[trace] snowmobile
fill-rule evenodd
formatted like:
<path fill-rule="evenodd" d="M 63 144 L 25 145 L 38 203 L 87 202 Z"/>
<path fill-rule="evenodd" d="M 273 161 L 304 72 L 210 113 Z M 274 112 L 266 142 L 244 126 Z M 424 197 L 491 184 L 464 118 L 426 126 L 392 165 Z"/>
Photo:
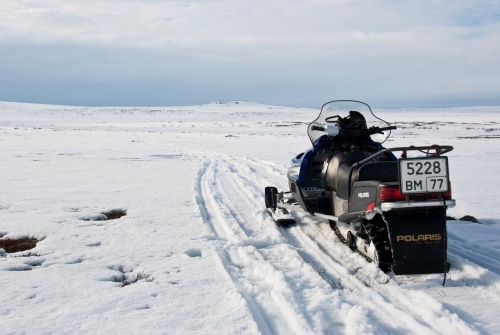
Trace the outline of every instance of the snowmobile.
<path fill-rule="evenodd" d="M 396 127 L 375 116 L 370 107 L 363 102 L 350 100 L 335 100 L 323 105 L 318 117 L 308 125 L 307 132 L 313 147 L 293 158 L 287 173 L 289 191 L 280 191 L 274 186 L 265 187 L 265 204 L 268 211 L 278 225 L 294 224 L 296 216 L 293 212 L 301 212 L 327 220 L 339 238 L 353 250 L 357 250 L 383 270 L 397 274 L 415 274 L 444 273 L 448 272 L 447 250 L 446 209 L 454 206 L 449 178 L 448 159 L 444 154 L 453 150 L 453 146 L 441 145 L 384 148 L 382 145 Z"/>

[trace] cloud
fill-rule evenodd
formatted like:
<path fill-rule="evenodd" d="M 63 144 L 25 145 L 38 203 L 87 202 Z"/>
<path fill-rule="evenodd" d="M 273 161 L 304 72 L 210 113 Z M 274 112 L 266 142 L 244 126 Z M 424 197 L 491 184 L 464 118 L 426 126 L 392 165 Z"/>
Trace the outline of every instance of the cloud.
<path fill-rule="evenodd" d="M 41 98 L 32 91 L 45 92 L 45 99 L 63 101 L 54 92 L 71 86 L 73 90 L 62 95 L 77 97 L 78 86 L 85 91 L 90 104 L 152 104 L 187 103 L 191 101 L 238 98 L 281 104 L 318 105 L 317 99 L 365 97 L 382 103 L 403 104 L 421 99 L 453 101 L 454 97 L 470 97 L 471 101 L 492 101 L 491 97 L 500 96 L 500 70 L 497 64 L 500 57 L 500 6 L 497 1 L 483 1 L 480 7 L 469 1 L 359 1 L 330 0 L 268 1 L 201 0 L 195 1 L 124 1 L 112 0 L 90 1 L 35 0 L 29 1 L 3 0 L 0 6 L 0 87 L 0 100 Z M 101 93 L 106 85 L 111 92 L 115 86 L 128 94 L 108 93 L 108 99 Z M 173 92 L 160 98 L 147 93 L 163 91 Z M 46 82 L 44 90 L 37 89 L 33 82 Z"/>

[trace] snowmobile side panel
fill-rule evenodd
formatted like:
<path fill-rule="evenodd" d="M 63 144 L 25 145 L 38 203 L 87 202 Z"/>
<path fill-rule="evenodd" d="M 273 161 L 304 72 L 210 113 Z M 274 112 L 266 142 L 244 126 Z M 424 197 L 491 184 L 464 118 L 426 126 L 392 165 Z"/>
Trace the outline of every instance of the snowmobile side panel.
<path fill-rule="evenodd" d="M 376 201 L 378 182 L 356 182 L 352 191 L 348 206 L 348 212 L 359 211 L 366 211 L 368 204 L 373 203 Z"/>
<path fill-rule="evenodd" d="M 301 158 L 301 164 L 299 174 L 296 182 L 301 186 L 324 187 L 324 181 L 322 177 L 322 172 L 324 163 L 328 158 L 329 152 L 329 148 L 332 142 L 327 136 L 322 136 L 311 149 L 305 152 Z"/>
<path fill-rule="evenodd" d="M 304 209 L 305 211 L 310 212 L 310 210 L 307 205 L 304 201 L 302 193 L 299 186 L 298 186 L 296 181 L 294 181 L 291 179 L 289 179 L 289 188 L 293 198 L 295 199 L 300 206 L 300 207 Z"/>
<path fill-rule="evenodd" d="M 415 208 L 400 210 L 393 210 L 384 212 L 383 216 L 388 228 L 390 241 L 393 255 L 393 264 L 392 268 L 395 274 L 417 274 L 444 273 L 447 269 L 447 242 L 446 219 L 446 206 L 439 207 Z"/>

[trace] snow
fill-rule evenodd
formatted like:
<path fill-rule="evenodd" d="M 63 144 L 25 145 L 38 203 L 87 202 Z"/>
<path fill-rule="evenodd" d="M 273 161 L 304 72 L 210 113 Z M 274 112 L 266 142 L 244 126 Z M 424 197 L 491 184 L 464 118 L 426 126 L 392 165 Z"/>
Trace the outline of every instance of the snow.
<path fill-rule="evenodd" d="M 0 102 L 0 239 L 36 238 L 40 240 L 34 249 L 15 253 L 0 252 L 0 333 L 5 334 L 88 333 L 211 334 L 498 334 L 500 305 L 500 222 L 496 170 L 500 165 L 500 107 L 474 107 L 425 110 L 420 109 L 374 110 L 378 116 L 399 126 L 385 146 L 446 144 L 455 146 L 449 157 L 453 193 L 458 205 L 447 213 L 456 218 L 471 214 L 482 223 L 448 220 L 450 270 L 444 287 L 442 275 L 389 276 L 339 242 L 327 222 L 292 212 L 300 224 L 286 228 L 276 226 L 264 209 L 264 186 L 286 187 L 286 170 L 291 158 L 309 147 L 305 124 L 315 118 L 319 110 L 264 105 L 248 102 L 229 101 L 196 106 L 149 108 L 125 107 L 101 108 L 37 105 Z M 103 220 L 103 213 L 112 210 L 126 211 L 126 215 L 114 220 Z"/>

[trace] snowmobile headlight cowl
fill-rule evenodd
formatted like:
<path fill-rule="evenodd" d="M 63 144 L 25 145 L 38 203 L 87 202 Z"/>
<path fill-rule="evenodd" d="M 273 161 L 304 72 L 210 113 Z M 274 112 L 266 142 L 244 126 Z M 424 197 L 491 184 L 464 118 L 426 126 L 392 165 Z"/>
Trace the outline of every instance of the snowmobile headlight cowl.
<path fill-rule="evenodd" d="M 406 200 L 406 196 L 400 193 L 400 191 L 398 187 L 380 187 L 378 191 L 378 200 L 381 201 L 404 201 Z"/>

